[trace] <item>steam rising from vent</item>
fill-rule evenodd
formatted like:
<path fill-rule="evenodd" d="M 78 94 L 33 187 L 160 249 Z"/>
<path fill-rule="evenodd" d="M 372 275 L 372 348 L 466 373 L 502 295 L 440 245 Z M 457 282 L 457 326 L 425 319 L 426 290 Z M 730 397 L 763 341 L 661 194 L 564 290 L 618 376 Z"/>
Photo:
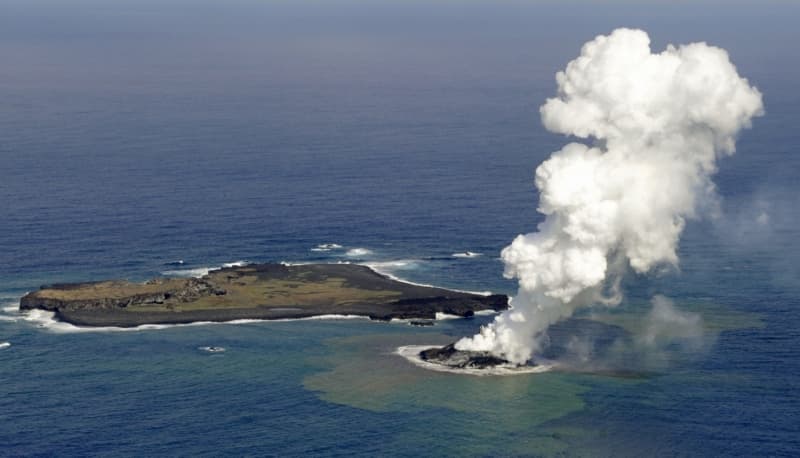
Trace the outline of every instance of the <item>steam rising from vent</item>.
<path fill-rule="evenodd" d="M 547 216 L 536 232 L 519 236 L 502 251 L 506 277 L 519 279 L 519 290 L 508 310 L 474 336 L 455 343 L 458 350 L 490 351 L 515 363 L 526 363 L 540 348 L 548 326 L 573 314 L 576 308 L 601 303 L 612 305 L 620 302 L 619 279 L 629 268 L 642 275 L 657 266 L 678 264 L 676 249 L 686 219 L 714 209 L 716 188 L 710 178 L 716 170 L 716 159 L 734 153 L 736 134 L 749 125 L 752 117 L 763 114 L 761 94 L 736 72 L 725 50 L 699 42 L 677 47 L 671 45 L 656 55 L 650 51 L 648 35 L 642 30 L 620 29 L 584 44 L 579 57 L 557 74 L 558 96 L 547 101 L 540 110 L 544 126 L 551 131 L 593 140 L 592 145 L 569 143 L 536 168 L 535 183 L 540 195 L 538 211 Z"/>

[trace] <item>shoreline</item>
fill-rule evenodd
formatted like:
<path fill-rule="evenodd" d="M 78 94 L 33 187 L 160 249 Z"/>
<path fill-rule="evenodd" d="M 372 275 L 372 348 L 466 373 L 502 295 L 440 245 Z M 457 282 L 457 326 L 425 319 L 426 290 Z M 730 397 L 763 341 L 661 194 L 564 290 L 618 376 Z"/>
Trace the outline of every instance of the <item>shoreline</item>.
<path fill-rule="evenodd" d="M 268 323 L 287 323 L 317 321 L 367 321 L 371 323 L 411 326 L 412 319 L 373 320 L 363 315 L 337 315 L 333 314 L 312 316 L 303 318 L 254 319 L 236 319 L 228 321 L 195 321 L 184 323 L 153 323 L 127 327 L 115 326 L 82 326 L 63 321 L 57 320 L 54 313 L 38 309 L 28 310 L 19 310 L 15 308 L 15 315 L 0 315 L 0 320 L 19 322 L 27 322 L 38 328 L 57 333 L 112 332 L 136 332 L 160 330 L 183 327 L 218 325 L 238 325 Z M 430 321 L 435 323 L 463 318 L 455 316 L 438 316 Z M 475 313 L 475 316 L 485 316 L 500 313 L 486 310 Z"/>

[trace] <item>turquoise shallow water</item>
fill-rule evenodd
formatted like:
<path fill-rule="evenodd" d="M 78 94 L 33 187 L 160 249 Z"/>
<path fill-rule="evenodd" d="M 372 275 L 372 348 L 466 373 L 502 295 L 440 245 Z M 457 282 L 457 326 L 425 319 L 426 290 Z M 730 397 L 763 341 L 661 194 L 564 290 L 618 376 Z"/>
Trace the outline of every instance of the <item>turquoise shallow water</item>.
<path fill-rule="evenodd" d="M 85 453 L 142 454 L 375 454 L 414 455 L 423 447 L 426 453 L 455 455 L 604 454 L 632 453 L 689 454 L 698 443 L 687 443 L 688 424 L 697 420 L 686 418 L 666 428 L 653 414 L 669 420 L 692 411 L 680 403 L 701 400 L 711 403 L 755 388 L 753 378 L 731 369 L 723 373 L 691 366 L 632 377 L 615 377 L 557 372 L 503 377 L 480 377 L 435 373 L 419 368 L 393 353 L 398 345 L 447 342 L 477 326 L 464 320 L 441 322 L 431 330 L 404 325 L 345 320 L 195 326 L 151 331 L 56 334 L 30 328 L 29 324 L 5 324 L 6 332 L 12 330 L 13 345 L 0 354 L 5 374 L 2 408 L 8 420 L 3 429 L 5 450 L 20 454 Z M 752 316 L 728 316 L 728 325 L 744 329 L 761 326 Z M 198 349 L 207 345 L 222 346 L 227 351 L 213 354 Z M 660 433 L 654 437 L 641 436 L 640 431 L 649 426 Z M 644 416 L 631 432 L 631 417 Z"/>
<path fill-rule="evenodd" d="M 112 6 L 86 0 L 69 5 L 8 1 L 0 18 L 0 57 L 11 64 L 0 74 L 0 341 L 11 345 L 0 349 L 0 456 L 240 455 L 657 456 L 795 456 L 799 453 L 800 323 L 797 188 L 797 35 L 795 6 L 582 7 L 583 15 L 564 5 L 475 3 L 455 9 L 450 5 L 336 3 L 324 5 L 233 2 L 226 8 L 202 1 L 189 11 L 178 2 L 125 2 Z M 612 366 L 511 377 L 468 377 L 424 371 L 392 353 L 400 345 L 448 342 L 475 332 L 486 319 L 443 321 L 431 329 L 362 321 L 313 321 L 177 327 L 150 331 L 58 333 L 23 319 L 12 308 L 21 295 L 45 283 L 111 278 L 141 280 L 173 270 L 207 267 L 235 261 L 368 262 L 407 280 L 463 289 L 514 293 L 514 283 L 502 278 L 498 252 L 518 234 L 533 230 L 540 220 L 531 181 L 533 168 L 566 141 L 541 129 L 536 108 L 556 90 L 552 75 L 577 53 L 581 43 L 620 24 L 649 29 L 655 45 L 703 39 L 727 48 L 740 71 L 763 91 L 767 114 L 739 139 L 737 154 L 722 161 L 715 179 L 720 196 L 720 219 L 688 222 L 680 247 L 680 270 L 625 279 L 625 301 L 617 309 L 591 311 L 605 352 L 594 359 L 607 364 L 617 348 L 610 343 L 636 336 L 653 295 L 666 295 L 681 309 L 699 313 L 704 321 L 701 346 L 668 345 L 657 353 L 622 352 Z M 553 343 L 562 345 L 583 328 L 566 325 Z M 341 243 L 341 251 L 310 251 L 322 243 Z M 227 351 L 213 355 L 197 349 L 221 345 Z M 451 256 L 467 250 L 484 254 L 471 259 Z M 768 225 L 753 224 L 763 212 L 769 215 Z M 354 256 L 344 254 L 355 247 L 371 250 Z"/>

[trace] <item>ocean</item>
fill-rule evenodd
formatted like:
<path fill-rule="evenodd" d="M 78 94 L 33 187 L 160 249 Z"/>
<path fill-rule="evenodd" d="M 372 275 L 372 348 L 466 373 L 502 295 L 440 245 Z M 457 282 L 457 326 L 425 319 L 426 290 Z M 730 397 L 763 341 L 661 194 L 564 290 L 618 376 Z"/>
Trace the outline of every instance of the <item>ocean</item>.
<path fill-rule="evenodd" d="M 0 306 L 0 456 L 241 456 L 797 456 L 800 452 L 800 268 L 797 195 L 799 94 L 797 6 L 788 3 L 669 5 L 446 2 L 196 2 L 34 2 L 6 0 L 0 18 Z M 19 297 L 45 284 L 115 278 L 139 281 L 161 275 L 187 275 L 232 262 L 359 262 L 404 280 L 457 289 L 515 294 L 515 282 L 503 278 L 499 250 L 542 221 L 532 180 L 534 167 L 571 139 L 546 132 L 539 120 L 538 106 L 555 94 L 554 74 L 576 56 L 583 42 L 621 25 L 648 29 L 654 47 L 701 40 L 726 48 L 738 70 L 763 92 L 766 114 L 740 135 L 735 156 L 721 160 L 714 179 L 721 202 L 716 215 L 689 221 L 680 242 L 680 268 L 625 278 L 623 303 L 612 309 L 594 308 L 584 316 L 634 332 L 657 294 L 703 318 L 703 343 L 631 362 L 631 373 L 569 372 L 482 377 L 427 371 L 394 354 L 399 345 L 445 344 L 475 332 L 493 317 L 439 321 L 431 329 L 362 320 L 319 320 L 157 327 L 152 329 L 86 331 L 17 313 Z M 316 246 L 334 243 L 342 247 L 320 252 Z M 225 347 L 225 352 L 208 353 L 206 346 Z"/>

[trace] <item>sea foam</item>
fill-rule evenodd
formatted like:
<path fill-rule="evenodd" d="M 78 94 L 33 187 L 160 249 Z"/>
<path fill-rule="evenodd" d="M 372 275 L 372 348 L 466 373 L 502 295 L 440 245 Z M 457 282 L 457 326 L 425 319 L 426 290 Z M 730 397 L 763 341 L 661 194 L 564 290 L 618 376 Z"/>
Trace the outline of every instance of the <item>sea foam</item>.
<path fill-rule="evenodd" d="M 373 251 L 366 248 L 353 248 L 346 251 L 345 256 L 350 257 L 359 257 L 368 256 L 374 253 L 373 252 Z"/>
<path fill-rule="evenodd" d="M 18 321 L 20 318 L 19 303 L 19 299 L 14 300 L 3 300 L 0 304 L 0 321 Z"/>
<path fill-rule="evenodd" d="M 419 263 L 424 261 L 417 259 L 405 259 L 407 260 L 384 261 L 363 263 L 363 265 L 393 280 L 400 282 L 417 286 L 447 289 L 451 291 L 487 296 L 494 294 L 490 291 L 475 291 L 456 289 L 447 287 L 447 288 L 430 284 L 415 282 L 395 276 L 395 271 L 400 270 L 411 270 L 417 268 Z"/>
<path fill-rule="evenodd" d="M 201 268 L 186 269 L 168 270 L 160 272 L 162 275 L 172 277 L 183 277 L 190 278 L 188 277 L 200 278 L 208 274 L 210 271 L 219 269 L 219 267 L 199 267 Z"/>
<path fill-rule="evenodd" d="M 482 253 L 473 252 L 467 251 L 464 252 L 454 253 L 453 252 L 452 257 L 459 258 L 470 258 L 482 256 Z"/>
<path fill-rule="evenodd" d="M 325 252 L 334 250 L 338 250 L 344 248 L 340 245 L 335 243 L 326 243 L 324 244 L 320 244 L 315 247 L 316 248 L 311 248 L 311 251 L 320 252 Z"/>
<path fill-rule="evenodd" d="M 241 260 L 237 261 L 224 263 L 220 266 L 211 266 L 183 269 L 178 269 L 162 271 L 161 274 L 165 276 L 188 278 L 192 277 L 197 278 L 201 278 L 207 275 L 212 271 L 224 268 L 239 267 L 250 264 L 250 262 L 245 260 Z"/>
<path fill-rule="evenodd" d="M 225 321 L 199 321 L 188 323 L 166 324 L 145 324 L 133 327 L 125 327 L 103 326 L 94 327 L 78 326 L 55 319 L 55 313 L 37 309 L 22 311 L 15 321 L 19 319 L 32 324 L 38 328 L 57 333 L 117 332 L 130 332 L 158 330 L 180 327 L 216 325 L 228 324 L 233 325 L 278 322 L 345 320 L 370 320 L 369 316 L 329 314 L 299 318 L 265 319 L 241 319 Z"/>
<path fill-rule="evenodd" d="M 200 325 L 211 324 L 211 322 L 196 322 L 181 324 L 147 324 L 134 327 L 115 327 L 111 326 L 97 327 L 88 327 L 76 326 L 72 324 L 54 319 L 56 315 L 52 312 L 36 309 L 21 312 L 21 319 L 34 325 L 38 328 L 57 333 L 74 333 L 97 332 L 129 332 L 166 329 L 172 327 L 196 326 Z"/>

